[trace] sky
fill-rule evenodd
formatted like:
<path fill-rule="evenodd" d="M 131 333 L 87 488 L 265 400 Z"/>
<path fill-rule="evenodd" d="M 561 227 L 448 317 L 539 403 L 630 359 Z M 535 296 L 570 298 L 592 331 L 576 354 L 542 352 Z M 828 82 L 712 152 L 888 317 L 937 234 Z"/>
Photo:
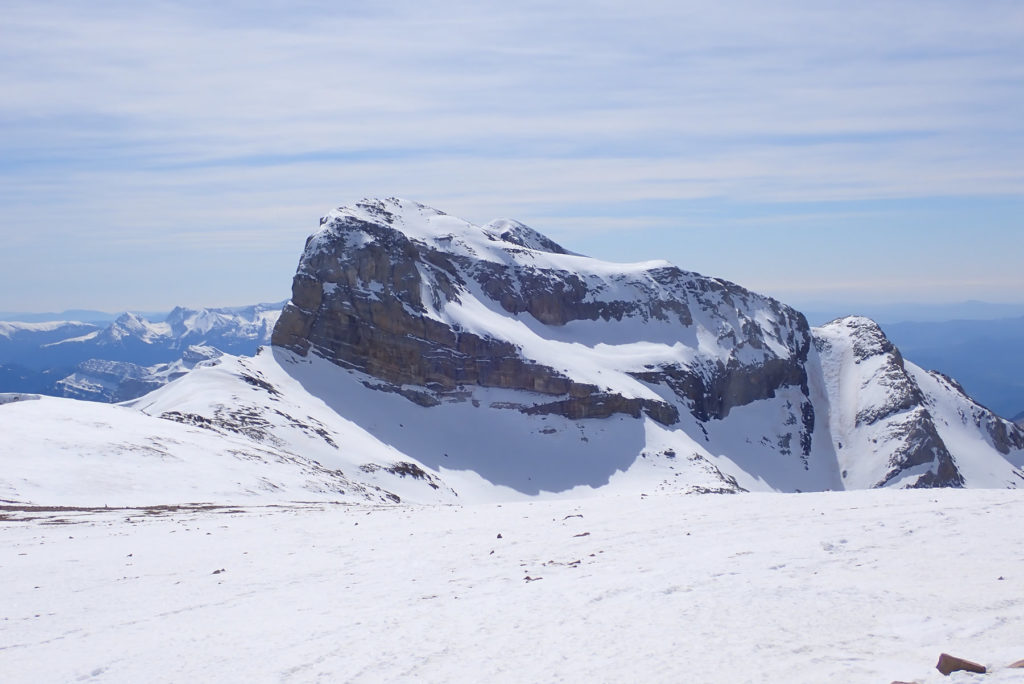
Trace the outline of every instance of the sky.
<path fill-rule="evenodd" d="M 220 306 L 286 299 L 305 238 L 329 209 L 373 196 L 405 196 L 479 224 L 501 217 L 519 219 L 577 252 L 618 262 L 666 258 L 683 268 L 722 277 L 797 305 L 843 302 L 1024 302 L 1024 3 L 1009 1 L 822 2 L 818 0 L 690 2 L 275 2 L 7 2 L 0 38 L 0 311 L 158 309 L 179 305 Z"/>

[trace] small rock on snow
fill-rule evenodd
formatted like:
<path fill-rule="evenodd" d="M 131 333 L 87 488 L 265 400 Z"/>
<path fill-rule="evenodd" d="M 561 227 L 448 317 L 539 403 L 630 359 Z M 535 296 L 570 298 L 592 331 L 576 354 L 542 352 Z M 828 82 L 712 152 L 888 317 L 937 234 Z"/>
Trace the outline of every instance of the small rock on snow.
<path fill-rule="evenodd" d="M 983 674 L 987 672 L 986 668 L 983 665 L 944 653 L 941 653 L 936 667 L 942 674 L 947 676 L 955 671 L 964 671 Z"/>

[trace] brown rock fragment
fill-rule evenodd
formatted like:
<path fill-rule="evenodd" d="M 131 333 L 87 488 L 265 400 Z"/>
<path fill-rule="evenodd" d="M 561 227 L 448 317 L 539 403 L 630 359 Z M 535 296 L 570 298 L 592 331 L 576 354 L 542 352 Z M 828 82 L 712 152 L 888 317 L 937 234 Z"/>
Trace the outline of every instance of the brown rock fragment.
<path fill-rule="evenodd" d="M 936 667 L 942 674 L 947 676 L 955 671 L 964 671 L 983 674 L 987 672 L 986 668 L 982 665 L 954 656 L 945 653 L 941 653 Z"/>
<path fill-rule="evenodd" d="M 1023 669 L 1024 669 L 1024 659 L 1015 662 L 1008 666 L 1008 668 Z"/>

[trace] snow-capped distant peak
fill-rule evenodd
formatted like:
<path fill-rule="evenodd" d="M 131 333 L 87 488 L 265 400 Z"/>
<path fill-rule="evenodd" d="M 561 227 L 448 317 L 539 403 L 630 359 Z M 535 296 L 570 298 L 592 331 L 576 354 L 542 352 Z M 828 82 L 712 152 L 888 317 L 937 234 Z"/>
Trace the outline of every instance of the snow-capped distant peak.
<path fill-rule="evenodd" d="M 151 323 L 140 315 L 130 312 L 125 312 L 118 317 L 101 335 L 106 337 L 109 341 L 114 342 L 120 341 L 126 338 L 134 338 L 146 343 L 151 343 L 158 338 L 164 337 L 169 334 L 169 326 L 164 323 Z"/>
<path fill-rule="evenodd" d="M 126 330 L 133 331 L 143 331 L 147 327 L 148 323 L 143 317 L 138 314 L 131 312 L 124 312 L 115 319 L 115 323 L 120 327 Z"/>
<path fill-rule="evenodd" d="M 0 337 L 10 339 L 17 335 L 22 334 L 57 333 L 70 329 L 94 329 L 96 325 L 74 321 L 52 321 L 35 323 L 0 321 Z"/>

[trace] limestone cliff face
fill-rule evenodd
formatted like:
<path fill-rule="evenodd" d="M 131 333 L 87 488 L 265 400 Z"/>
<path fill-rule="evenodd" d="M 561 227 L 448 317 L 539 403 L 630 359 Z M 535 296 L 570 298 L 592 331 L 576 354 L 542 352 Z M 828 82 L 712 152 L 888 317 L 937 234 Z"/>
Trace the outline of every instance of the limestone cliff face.
<path fill-rule="evenodd" d="M 727 282 L 686 272 L 664 262 L 627 265 L 609 264 L 573 254 L 523 224 L 505 220 L 478 227 L 412 202 L 392 199 L 367 201 L 331 212 L 308 240 L 294 280 L 292 296 L 275 329 L 271 343 L 305 355 L 312 352 L 339 365 L 364 372 L 423 405 L 467 398 L 474 386 L 523 390 L 522 412 L 581 418 L 645 414 L 665 425 L 679 422 L 681 409 L 701 421 L 727 416 L 731 409 L 773 396 L 786 387 L 807 395 L 806 364 L 812 337 L 803 316 L 790 308 Z M 814 425 L 814 410 L 809 398 L 794 409 L 806 445 Z"/>
<path fill-rule="evenodd" d="M 510 463 L 533 462 L 535 469 L 516 485 L 530 491 L 541 478 L 571 485 L 567 459 L 578 458 L 583 470 L 605 457 L 600 483 L 640 463 L 658 487 L 691 491 L 781 490 L 794 491 L 877 487 L 1024 486 L 1024 431 L 973 402 L 953 380 L 907 362 L 873 321 L 852 316 L 811 331 L 801 314 L 776 301 L 721 280 L 687 272 L 663 261 L 616 265 L 575 254 L 525 225 L 504 219 L 480 227 L 411 201 L 368 200 L 330 212 L 308 239 L 293 282 L 292 296 L 273 331 L 272 344 L 301 356 L 318 356 L 350 372 L 341 376 L 370 392 L 357 400 L 372 405 L 395 393 L 426 409 L 402 403 L 431 435 L 434 446 L 420 454 L 417 443 L 407 443 L 409 456 L 430 464 L 494 471 L 498 481 L 509 481 Z M 387 430 L 388 417 L 367 408 L 362 420 L 375 435 L 384 429 L 390 443 L 402 440 Z M 481 431 L 510 443 L 494 450 Z M 282 351 L 296 368 L 317 366 Z M 438 444 L 438 435 L 451 433 L 454 440 Z"/>

